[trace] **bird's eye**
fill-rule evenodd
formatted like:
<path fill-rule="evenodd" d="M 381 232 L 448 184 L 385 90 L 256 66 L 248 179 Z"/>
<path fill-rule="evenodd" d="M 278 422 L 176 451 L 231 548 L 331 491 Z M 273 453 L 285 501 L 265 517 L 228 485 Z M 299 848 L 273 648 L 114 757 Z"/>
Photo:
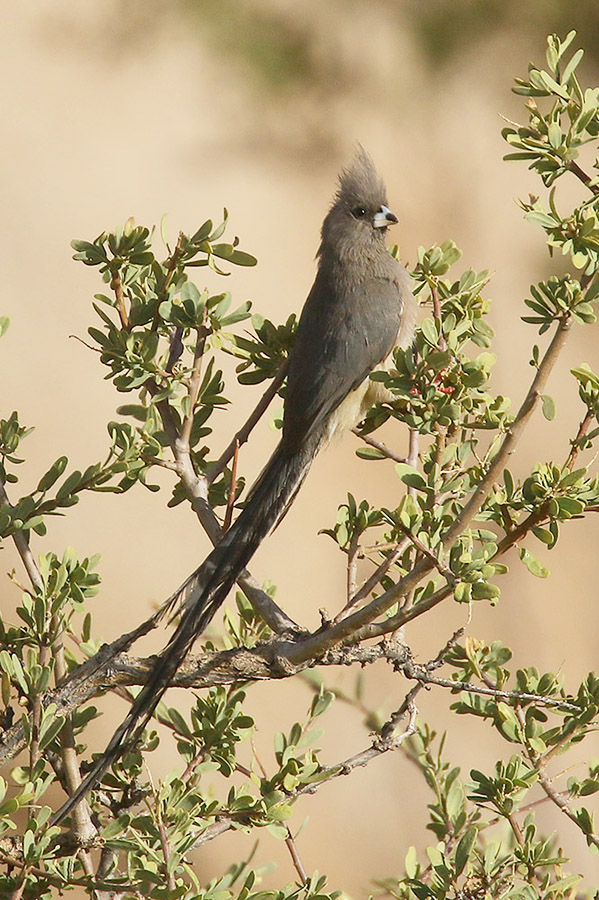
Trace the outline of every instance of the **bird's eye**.
<path fill-rule="evenodd" d="M 366 214 L 366 208 L 362 206 L 356 206 L 352 211 L 352 215 L 356 218 L 358 219 L 363 218 Z"/>

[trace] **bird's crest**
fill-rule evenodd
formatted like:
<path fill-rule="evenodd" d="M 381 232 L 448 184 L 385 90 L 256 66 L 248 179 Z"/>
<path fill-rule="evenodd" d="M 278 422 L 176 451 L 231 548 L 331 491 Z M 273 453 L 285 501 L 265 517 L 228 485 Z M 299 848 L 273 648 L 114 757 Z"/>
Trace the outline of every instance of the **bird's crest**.
<path fill-rule="evenodd" d="M 378 174 L 371 158 L 362 146 L 358 144 L 354 158 L 351 164 L 347 169 L 343 169 L 339 177 L 339 186 L 335 200 L 344 203 L 358 201 L 370 202 L 375 208 L 386 202 L 386 191 L 384 183 Z"/>

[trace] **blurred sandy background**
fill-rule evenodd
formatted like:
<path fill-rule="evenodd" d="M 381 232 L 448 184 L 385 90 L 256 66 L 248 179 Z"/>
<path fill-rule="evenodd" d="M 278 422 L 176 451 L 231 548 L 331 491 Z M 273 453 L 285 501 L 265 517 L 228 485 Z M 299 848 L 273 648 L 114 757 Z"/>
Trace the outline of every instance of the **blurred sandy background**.
<path fill-rule="evenodd" d="M 236 269 L 223 287 L 278 322 L 300 308 L 312 281 L 320 225 L 339 169 L 350 157 L 356 139 L 367 147 L 387 181 L 391 208 L 401 217 L 393 235 L 409 265 L 418 247 L 451 238 L 464 250 L 463 265 L 496 272 L 489 290 L 497 334 L 494 388 L 520 402 L 530 377 L 529 348 L 537 337 L 520 319 L 529 284 L 550 273 L 541 232 L 525 223 L 513 199 L 540 188 L 523 164 L 502 163 L 501 114 L 522 120 L 521 101 L 510 93 L 513 76 L 525 73 L 529 59 L 543 63 L 546 33 L 576 27 L 587 54 L 579 71 L 584 84 L 596 85 L 599 13 L 593 2 L 423 2 L 319 0 L 194 0 L 166 3 L 155 0 L 0 3 L 3 25 L 0 164 L 2 266 L 0 312 L 13 320 L 0 354 L 2 416 L 18 407 L 23 423 L 37 427 L 24 446 L 29 459 L 20 471 L 24 491 L 63 452 L 79 468 L 104 456 L 107 441 L 105 425 L 124 398 L 105 381 L 96 357 L 68 335 L 84 335 L 92 319 L 90 299 L 100 288 L 96 272 L 71 261 L 70 239 L 90 238 L 133 217 L 150 226 L 167 212 L 171 237 L 229 209 L 231 230 L 260 261 L 256 269 Z M 144 618 L 203 557 L 208 543 L 185 507 L 167 511 L 168 488 L 155 496 L 139 488 L 122 497 L 89 495 L 63 519 L 51 521 L 48 541 L 33 540 L 37 551 L 75 546 L 81 556 L 101 551 L 102 592 L 94 603 L 97 631 L 108 641 Z M 432 798 L 399 755 L 379 760 L 301 804 L 291 826 L 311 817 L 298 842 L 306 869 L 328 873 L 331 886 L 361 897 L 371 891 L 371 879 L 398 873 L 410 843 L 421 849 L 435 838 L 423 830 L 423 805 Z M 476 607 L 469 632 L 487 640 L 498 638 L 514 648 L 518 663 L 567 672 L 569 687 L 595 665 L 597 638 L 597 522 L 571 523 L 554 553 L 533 548 L 553 572 L 548 582 L 532 578 L 513 555 L 498 608 Z M 256 556 L 251 571 L 279 584 L 278 600 L 299 622 L 316 626 L 319 606 L 335 610 L 343 600 L 344 558 L 316 528 L 332 524 L 346 491 L 391 505 L 399 487 L 391 465 L 359 463 L 354 456 L 356 441 L 350 437 L 319 458 L 290 516 Z M 562 460 L 582 411 L 568 369 L 582 360 L 597 365 L 597 328 L 576 329 L 549 388 L 558 403 L 558 422 L 551 427 L 537 414 L 515 468 L 524 475 L 535 458 Z M 251 708 L 259 723 L 258 745 L 268 768 L 274 732 L 303 717 L 310 698 L 304 685 L 282 683 L 253 689 Z M 460 721 L 446 745 L 448 756 L 465 768 L 484 768 L 511 749 L 479 724 Z M 339 703 L 329 716 L 323 759 L 333 763 L 369 742 L 359 714 Z M 463 620 L 466 610 L 449 605 L 434 619 L 416 623 L 407 636 L 418 658 L 428 659 Z M 205 880 L 250 849 L 243 836 L 230 836 L 196 853 L 197 872 Z M 388 712 L 400 702 L 406 687 L 382 667 L 368 673 L 366 701 Z M 231 385 L 236 407 L 221 423 L 216 446 L 223 446 L 261 393 Z M 266 880 L 272 886 L 295 876 L 285 849 L 265 833 L 257 850 L 259 860 L 277 859 L 278 872 Z M 257 472 L 276 439 L 266 424 L 243 453 L 241 465 L 249 478 Z M 432 693 L 421 699 L 421 715 L 441 731 L 447 723 L 448 696 Z M 560 822 L 566 852 L 590 875 L 590 860 L 573 828 Z M 97 728 L 98 745 L 124 709 L 121 701 L 107 699 L 110 713 Z M 10 613 L 19 597 L 5 578 L 1 594 L 3 610 Z M 331 682 L 350 688 L 356 673 L 328 672 Z M 563 202 L 581 196 L 577 183 L 562 187 Z M 385 434 L 398 450 L 406 445 L 400 428 Z M 539 818 L 549 828 L 559 825 L 551 810 L 540 809 Z M 3 571 L 18 564 L 10 549 L 3 555 Z M 223 290 L 222 280 L 206 275 L 209 288 Z M 159 634 L 143 650 L 157 649 L 165 636 Z"/>

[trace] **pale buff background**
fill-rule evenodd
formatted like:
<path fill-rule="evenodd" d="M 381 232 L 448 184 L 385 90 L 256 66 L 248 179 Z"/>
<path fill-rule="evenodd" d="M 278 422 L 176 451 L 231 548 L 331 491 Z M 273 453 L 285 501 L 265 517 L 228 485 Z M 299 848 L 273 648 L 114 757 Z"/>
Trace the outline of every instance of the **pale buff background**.
<path fill-rule="evenodd" d="M 489 291 L 497 333 L 494 387 L 519 402 L 530 378 L 529 351 L 536 335 L 519 320 L 529 284 L 550 272 L 541 233 L 525 223 L 513 199 L 540 188 L 523 164 L 504 164 L 500 114 L 521 118 L 521 101 L 509 93 L 513 75 L 525 73 L 529 58 L 542 62 L 546 32 L 575 26 L 559 3 L 428 3 L 262 0 L 203 3 L 44 0 L 36 3 L 1 3 L 3 29 L 0 163 L 2 264 L 0 313 L 12 317 L 0 354 L 2 416 L 18 407 L 23 423 L 37 427 L 24 446 L 23 489 L 31 488 L 53 459 L 65 452 L 77 468 L 103 457 L 107 443 L 105 424 L 125 397 L 114 393 L 93 355 L 68 335 L 84 335 L 91 320 L 90 297 L 101 288 L 95 272 L 71 261 L 70 239 L 92 237 L 132 216 L 150 226 L 167 212 L 171 237 L 229 209 L 233 234 L 260 259 L 256 269 L 236 269 L 226 283 L 206 275 L 209 288 L 229 290 L 278 322 L 300 308 L 312 280 L 319 228 L 340 166 L 347 162 L 357 139 L 369 149 L 387 181 L 391 207 L 402 220 L 392 235 L 411 264 L 418 247 L 453 238 L 464 251 L 463 265 L 495 272 Z M 166 510 L 169 478 L 160 478 L 166 489 L 155 496 L 138 487 L 125 496 L 88 495 L 66 518 L 51 520 L 48 541 L 33 540 L 35 552 L 73 545 L 81 556 L 101 551 L 102 591 L 94 603 L 96 630 L 108 641 L 143 619 L 203 557 L 208 544 L 187 508 Z M 421 849 L 434 838 L 424 831 L 424 804 L 432 799 L 412 768 L 396 754 L 327 787 L 300 804 L 291 827 L 311 818 L 297 843 L 307 869 L 328 873 L 331 886 L 361 897 L 370 891 L 372 879 L 397 873 L 410 843 Z M 498 608 L 476 607 L 468 633 L 511 645 L 518 663 L 566 673 L 569 687 L 595 665 L 597 638 L 597 523 L 590 521 L 565 527 L 558 551 L 533 548 L 553 572 L 550 581 L 536 580 L 512 557 Z M 317 528 L 332 524 L 347 491 L 391 506 L 400 493 L 392 465 L 358 463 L 350 437 L 321 456 L 286 522 L 255 556 L 252 571 L 279 584 L 278 600 L 297 620 L 314 627 L 320 606 L 335 611 L 343 600 L 344 560 Z M 584 360 L 597 367 L 597 328 L 576 329 L 549 387 L 558 404 L 558 422 L 550 426 L 537 414 L 514 468 L 523 476 L 536 458 L 562 460 L 582 411 L 568 369 Z M 281 683 L 252 689 L 251 709 L 259 722 L 258 746 L 267 769 L 271 764 L 272 733 L 303 717 L 310 695 L 302 683 Z M 477 722 L 458 721 L 447 743 L 447 755 L 467 772 L 509 755 L 510 747 Z M 323 759 L 332 763 L 368 744 L 368 736 L 357 713 L 338 703 L 328 717 Z M 408 638 L 418 658 L 426 660 L 465 619 L 466 610 L 451 604 L 410 628 Z M 197 872 L 206 880 L 249 851 L 248 839 L 234 834 L 196 853 Z M 368 673 L 366 702 L 387 712 L 400 703 L 406 685 L 382 667 Z M 222 447 L 256 401 L 261 389 L 241 389 L 229 384 L 236 405 L 228 416 L 216 414 L 216 446 Z M 581 870 L 592 875 L 592 863 L 573 827 L 543 807 L 538 814 L 547 829 L 560 825 L 566 851 Z M 295 876 L 284 847 L 263 833 L 256 856 L 262 861 L 277 859 L 278 870 L 265 884 L 282 884 Z M 241 457 L 244 474 L 254 476 L 277 439 L 265 423 Z M 580 70 L 585 83 L 597 83 L 593 4 L 575 4 L 588 29 L 581 41 L 590 53 Z M 441 731 L 447 725 L 449 697 L 431 692 L 420 699 L 421 715 Z M 125 707 L 108 697 L 109 714 L 94 729 L 99 748 Z M 1 594 L 3 611 L 11 613 L 19 594 L 5 578 Z M 355 674 L 328 672 L 331 681 L 350 689 Z M 562 188 L 563 202 L 583 196 L 576 182 Z M 406 445 L 400 427 L 385 432 L 397 450 Z M 164 771 L 173 763 L 166 743 L 159 762 Z M 8 547 L 2 569 L 19 565 Z M 143 650 L 157 649 L 165 635 L 158 635 Z"/>

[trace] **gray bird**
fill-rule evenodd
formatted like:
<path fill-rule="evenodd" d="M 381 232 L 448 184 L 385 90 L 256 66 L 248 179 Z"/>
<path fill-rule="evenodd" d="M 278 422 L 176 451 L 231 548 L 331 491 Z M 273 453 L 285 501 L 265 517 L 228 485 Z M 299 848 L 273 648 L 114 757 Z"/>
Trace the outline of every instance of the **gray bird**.
<path fill-rule="evenodd" d="M 406 270 L 388 253 L 385 244 L 386 227 L 399 221 L 387 206 L 386 190 L 369 156 L 360 147 L 350 168 L 341 172 L 337 193 L 322 226 L 316 278 L 302 311 L 289 366 L 282 438 L 253 487 L 242 512 L 201 566 L 189 577 L 173 598 L 187 597 L 180 624 L 155 663 L 152 672 L 125 719 L 85 780 L 54 817 L 59 822 L 120 756 L 124 747 L 142 730 L 197 637 L 202 633 L 265 537 L 279 523 L 291 505 L 317 453 L 337 433 L 355 426 L 373 404 L 386 398 L 384 386 L 368 378 L 375 369 L 385 367 L 395 346 L 407 346 L 412 338 L 416 307 Z"/>

